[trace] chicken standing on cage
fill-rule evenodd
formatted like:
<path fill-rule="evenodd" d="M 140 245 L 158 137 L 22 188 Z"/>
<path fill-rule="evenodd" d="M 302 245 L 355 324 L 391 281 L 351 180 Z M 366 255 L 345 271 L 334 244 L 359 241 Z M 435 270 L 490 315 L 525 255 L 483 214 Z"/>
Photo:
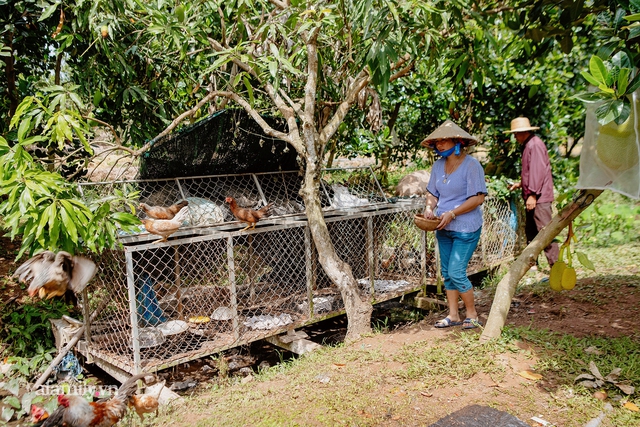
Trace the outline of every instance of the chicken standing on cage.
<path fill-rule="evenodd" d="M 188 207 L 184 207 L 171 219 L 166 220 L 145 218 L 141 220 L 145 228 L 149 233 L 158 235 L 163 237 L 162 238 L 153 242 L 156 243 L 167 241 L 167 238 L 178 230 L 182 224 L 182 223 L 187 217 L 189 211 Z"/>
<path fill-rule="evenodd" d="M 57 253 L 50 251 L 43 251 L 28 260 L 17 269 L 13 276 L 19 278 L 20 283 L 29 283 L 28 294 L 33 297 L 37 294 L 41 299 L 50 299 L 57 296 L 63 296 L 69 290 L 75 293 L 80 293 L 94 276 L 97 268 L 95 263 L 90 259 L 80 256 L 74 256 L 64 250 Z"/>
<path fill-rule="evenodd" d="M 131 398 L 137 390 L 137 381 L 150 374 L 139 374 L 131 377 L 124 382 L 117 391 L 114 397 L 105 401 L 89 402 L 83 397 L 79 395 L 66 395 L 62 394 L 58 396 L 58 400 L 59 406 L 51 415 L 42 422 L 41 427 L 48 427 L 62 426 L 73 427 L 110 427 L 118 423 L 125 414 Z"/>
<path fill-rule="evenodd" d="M 258 210 L 246 208 L 239 207 L 237 203 L 233 197 L 226 197 L 225 201 L 229 204 L 230 209 L 235 218 L 236 218 L 240 221 L 248 224 L 242 231 L 249 229 L 249 228 L 254 229 L 257 222 L 261 220 L 261 219 L 270 215 L 270 210 L 274 203 L 270 203 Z"/>
<path fill-rule="evenodd" d="M 168 207 L 160 206 L 151 206 L 144 203 L 140 203 L 140 208 L 149 218 L 166 220 L 173 219 L 176 214 L 183 208 L 189 204 L 188 200 L 183 200 Z"/>

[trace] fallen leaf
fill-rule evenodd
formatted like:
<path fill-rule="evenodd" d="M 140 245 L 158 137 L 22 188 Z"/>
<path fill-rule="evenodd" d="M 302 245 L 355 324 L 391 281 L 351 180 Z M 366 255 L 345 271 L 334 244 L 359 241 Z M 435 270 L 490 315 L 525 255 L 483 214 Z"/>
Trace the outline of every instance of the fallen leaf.
<path fill-rule="evenodd" d="M 433 395 L 433 393 L 427 392 L 422 392 L 421 390 L 420 394 L 423 396 L 428 397 L 432 397 Z"/>
<path fill-rule="evenodd" d="M 640 411 L 640 407 L 639 409 L 638 406 L 631 402 L 626 402 L 623 406 L 628 409 L 635 412 L 639 412 Z"/>
<path fill-rule="evenodd" d="M 347 365 L 343 363 L 342 363 L 334 363 L 334 366 L 339 367 L 343 367 Z"/>
<path fill-rule="evenodd" d="M 538 374 L 528 370 L 527 370 L 517 373 L 521 376 L 528 379 L 533 380 L 538 380 L 543 378 L 544 377 L 540 374 Z"/>
<path fill-rule="evenodd" d="M 586 354 L 601 355 L 604 353 L 602 351 L 592 345 L 584 350 Z"/>
<path fill-rule="evenodd" d="M 604 380 L 604 379 L 601 374 L 595 363 L 592 361 L 590 361 L 589 366 L 591 372 L 596 378 L 600 380 Z"/>
<path fill-rule="evenodd" d="M 635 388 L 632 386 L 631 386 L 624 384 L 619 383 L 615 383 L 616 386 L 626 394 L 630 395 L 634 393 L 635 392 Z"/>

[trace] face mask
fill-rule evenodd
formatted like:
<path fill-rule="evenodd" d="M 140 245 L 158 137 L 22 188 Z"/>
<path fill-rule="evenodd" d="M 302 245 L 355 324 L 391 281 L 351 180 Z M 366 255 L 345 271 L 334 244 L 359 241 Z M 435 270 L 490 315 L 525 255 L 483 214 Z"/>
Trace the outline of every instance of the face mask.
<path fill-rule="evenodd" d="M 460 153 L 460 149 L 461 145 L 459 142 L 455 144 L 455 146 L 445 151 L 440 151 L 436 148 L 434 146 L 434 149 L 435 153 L 444 158 L 446 158 L 452 154 L 455 153 L 455 155 L 459 155 Z"/>

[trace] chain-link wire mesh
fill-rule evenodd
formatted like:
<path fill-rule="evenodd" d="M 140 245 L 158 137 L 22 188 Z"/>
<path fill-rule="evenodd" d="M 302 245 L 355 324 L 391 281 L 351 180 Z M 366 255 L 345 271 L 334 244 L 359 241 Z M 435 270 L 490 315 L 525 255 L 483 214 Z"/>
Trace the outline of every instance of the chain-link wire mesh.
<path fill-rule="evenodd" d="M 144 180 L 115 183 L 82 184 L 85 197 L 103 197 L 115 190 L 139 191 L 137 202 L 166 206 L 183 198 L 189 200 L 190 221 L 165 242 L 153 243 L 148 233 L 121 236 L 122 250 L 105 251 L 97 260 L 99 271 L 89 287 L 88 312 L 98 313 L 91 323 L 86 311 L 87 337 L 80 350 L 96 362 L 130 373 L 155 371 L 247 343 L 279 334 L 345 312 L 342 296 L 320 265 L 298 192 L 300 181 L 298 173 L 271 173 L 182 178 L 170 180 Z M 424 199 L 409 199 L 391 203 L 387 201 L 370 168 L 325 171 L 321 190 L 324 194 L 325 218 L 337 255 L 350 265 L 362 295 L 375 303 L 420 290 L 436 281 L 435 237 L 433 233 L 424 233 L 413 224 L 413 216 L 423 211 Z M 488 199 L 485 203 L 485 229 L 470 271 L 511 258 L 515 234 L 509 228 L 510 212 L 508 204 Z M 255 230 L 241 230 L 245 226 L 234 218 L 223 199 L 228 196 L 234 196 L 241 206 L 256 208 L 274 202 L 274 215 L 258 223 Z"/>

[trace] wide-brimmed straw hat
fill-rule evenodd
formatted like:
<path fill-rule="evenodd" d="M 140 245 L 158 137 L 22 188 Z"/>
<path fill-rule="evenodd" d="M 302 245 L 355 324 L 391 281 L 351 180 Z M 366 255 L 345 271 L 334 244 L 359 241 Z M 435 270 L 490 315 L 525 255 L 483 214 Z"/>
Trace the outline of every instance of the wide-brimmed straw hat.
<path fill-rule="evenodd" d="M 519 117 L 512 120 L 511 123 L 511 129 L 503 132 L 508 133 L 523 132 L 535 130 L 540 129 L 539 127 L 531 126 L 528 118 L 524 117 Z"/>
<path fill-rule="evenodd" d="M 462 129 L 451 120 L 447 120 L 421 142 L 421 146 L 433 146 L 438 140 L 449 139 L 458 139 L 462 141 L 463 145 L 468 146 L 477 144 L 477 139 Z"/>

